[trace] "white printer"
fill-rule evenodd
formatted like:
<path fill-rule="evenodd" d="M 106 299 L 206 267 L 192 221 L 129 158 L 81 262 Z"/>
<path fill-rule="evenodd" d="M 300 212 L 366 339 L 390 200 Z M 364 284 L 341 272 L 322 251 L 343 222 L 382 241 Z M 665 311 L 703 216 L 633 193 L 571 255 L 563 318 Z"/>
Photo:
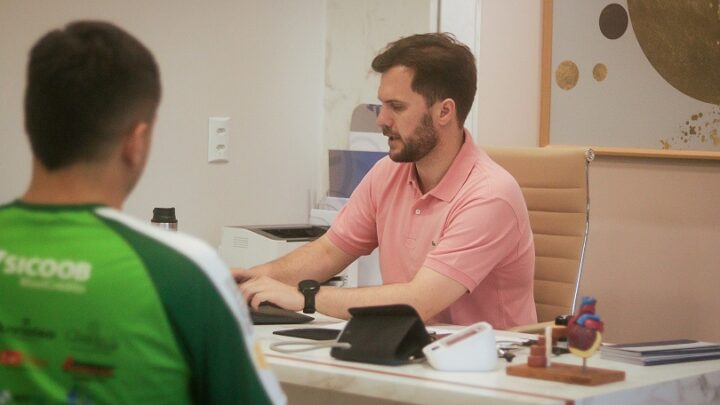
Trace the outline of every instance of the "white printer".
<path fill-rule="evenodd" d="M 219 253 L 228 266 L 247 268 L 266 263 L 282 256 L 310 241 L 317 239 L 327 231 L 328 226 L 308 225 L 297 225 L 242 226 L 224 226 L 222 230 L 221 244 L 219 248 Z M 342 272 L 328 281 L 328 284 L 345 287 L 357 287 L 357 264 L 353 263 Z"/>

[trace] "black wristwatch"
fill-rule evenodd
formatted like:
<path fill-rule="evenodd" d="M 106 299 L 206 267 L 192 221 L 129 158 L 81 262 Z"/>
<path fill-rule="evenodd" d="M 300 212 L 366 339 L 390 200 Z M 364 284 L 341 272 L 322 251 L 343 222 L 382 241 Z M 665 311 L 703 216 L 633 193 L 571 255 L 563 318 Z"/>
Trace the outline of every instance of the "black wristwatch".
<path fill-rule="evenodd" d="M 315 296 L 319 291 L 320 287 L 320 283 L 316 280 L 302 280 L 298 285 L 298 290 L 303 294 L 305 302 L 304 303 L 303 313 L 312 313 L 316 312 L 315 305 Z"/>

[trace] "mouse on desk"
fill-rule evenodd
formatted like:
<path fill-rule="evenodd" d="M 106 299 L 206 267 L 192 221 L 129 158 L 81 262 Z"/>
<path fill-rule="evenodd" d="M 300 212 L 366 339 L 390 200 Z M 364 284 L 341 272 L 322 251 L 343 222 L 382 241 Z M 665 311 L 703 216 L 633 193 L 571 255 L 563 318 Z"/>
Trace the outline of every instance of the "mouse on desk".
<path fill-rule="evenodd" d="M 260 303 L 258 309 L 262 308 L 266 308 L 270 307 L 283 309 L 283 308 L 276 304 L 272 302 L 268 301 L 264 301 Z"/>
<path fill-rule="evenodd" d="M 250 308 L 250 314 L 254 325 L 287 324 L 300 324 L 309 322 L 315 319 L 313 317 L 295 312 L 281 307 L 271 302 L 265 301 L 260 304 L 257 310 Z"/>

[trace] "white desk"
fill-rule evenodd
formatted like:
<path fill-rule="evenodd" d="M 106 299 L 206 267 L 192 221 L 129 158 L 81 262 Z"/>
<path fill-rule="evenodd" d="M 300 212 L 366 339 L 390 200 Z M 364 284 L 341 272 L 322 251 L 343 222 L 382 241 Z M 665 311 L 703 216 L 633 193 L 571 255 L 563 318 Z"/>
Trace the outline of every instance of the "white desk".
<path fill-rule="evenodd" d="M 334 320 L 318 318 L 314 323 L 303 325 L 254 326 L 263 347 L 266 359 L 280 381 L 289 391 L 290 404 L 309 403 L 345 404 L 349 402 L 440 404 L 444 405 L 477 403 L 490 404 L 509 403 L 520 404 L 619 404 L 649 403 L 688 404 L 720 403 L 720 360 L 715 360 L 646 367 L 604 360 L 596 356 L 588 360 L 588 366 L 626 371 L 626 381 L 591 387 L 509 376 L 505 372 L 506 362 L 501 358 L 494 372 L 442 372 L 434 370 L 426 363 L 394 367 L 341 361 L 330 357 L 328 348 L 294 354 L 282 354 L 268 348 L 271 342 L 294 340 L 312 342 L 272 334 L 273 330 L 328 324 Z M 581 360 L 570 354 L 552 358 L 559 363 L 581 364 Z M 512 364 L 526 363 L 527 348 L 518 352 Z M 300 391 L 303 398 L 297 396 Z"/>

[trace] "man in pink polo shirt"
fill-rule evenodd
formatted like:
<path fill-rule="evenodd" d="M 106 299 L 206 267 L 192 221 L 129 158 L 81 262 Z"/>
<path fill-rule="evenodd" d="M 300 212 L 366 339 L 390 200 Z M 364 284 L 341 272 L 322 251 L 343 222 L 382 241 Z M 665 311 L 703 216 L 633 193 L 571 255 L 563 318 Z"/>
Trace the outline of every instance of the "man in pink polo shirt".
<path fill-rule="evenodd" d="M 389 143 L 389 156 L 378 162 L 360 183 L 328 232 L 322 237 L 277 260 L 248 270 L 234 270 L 242 291 L 254 308 L 265 300 L 292 310 L 318 311 L 333 316 L 347 319 L 350 307 L 404 303 L 413 306 L 425 321 L 466 325 L 485 320 L 498 330 L 537 321 L 533 296 L 534 248 L 526 206 L 516 181 L 474 144 L 463 124 L 470 110 L 476 89 L 476 70 L 474 58 L 468 48 L 447 34 L 422 34 L 401 39 L 389 45 L 372 63 L 373 70 L 382 74 L 378 95 L 383 105 L 376 121 Z M 351 289 L 321 286 L 313 280 L 327 280 L 362 255 L 370 254 L 378 245 L 383 286 Z"/>

